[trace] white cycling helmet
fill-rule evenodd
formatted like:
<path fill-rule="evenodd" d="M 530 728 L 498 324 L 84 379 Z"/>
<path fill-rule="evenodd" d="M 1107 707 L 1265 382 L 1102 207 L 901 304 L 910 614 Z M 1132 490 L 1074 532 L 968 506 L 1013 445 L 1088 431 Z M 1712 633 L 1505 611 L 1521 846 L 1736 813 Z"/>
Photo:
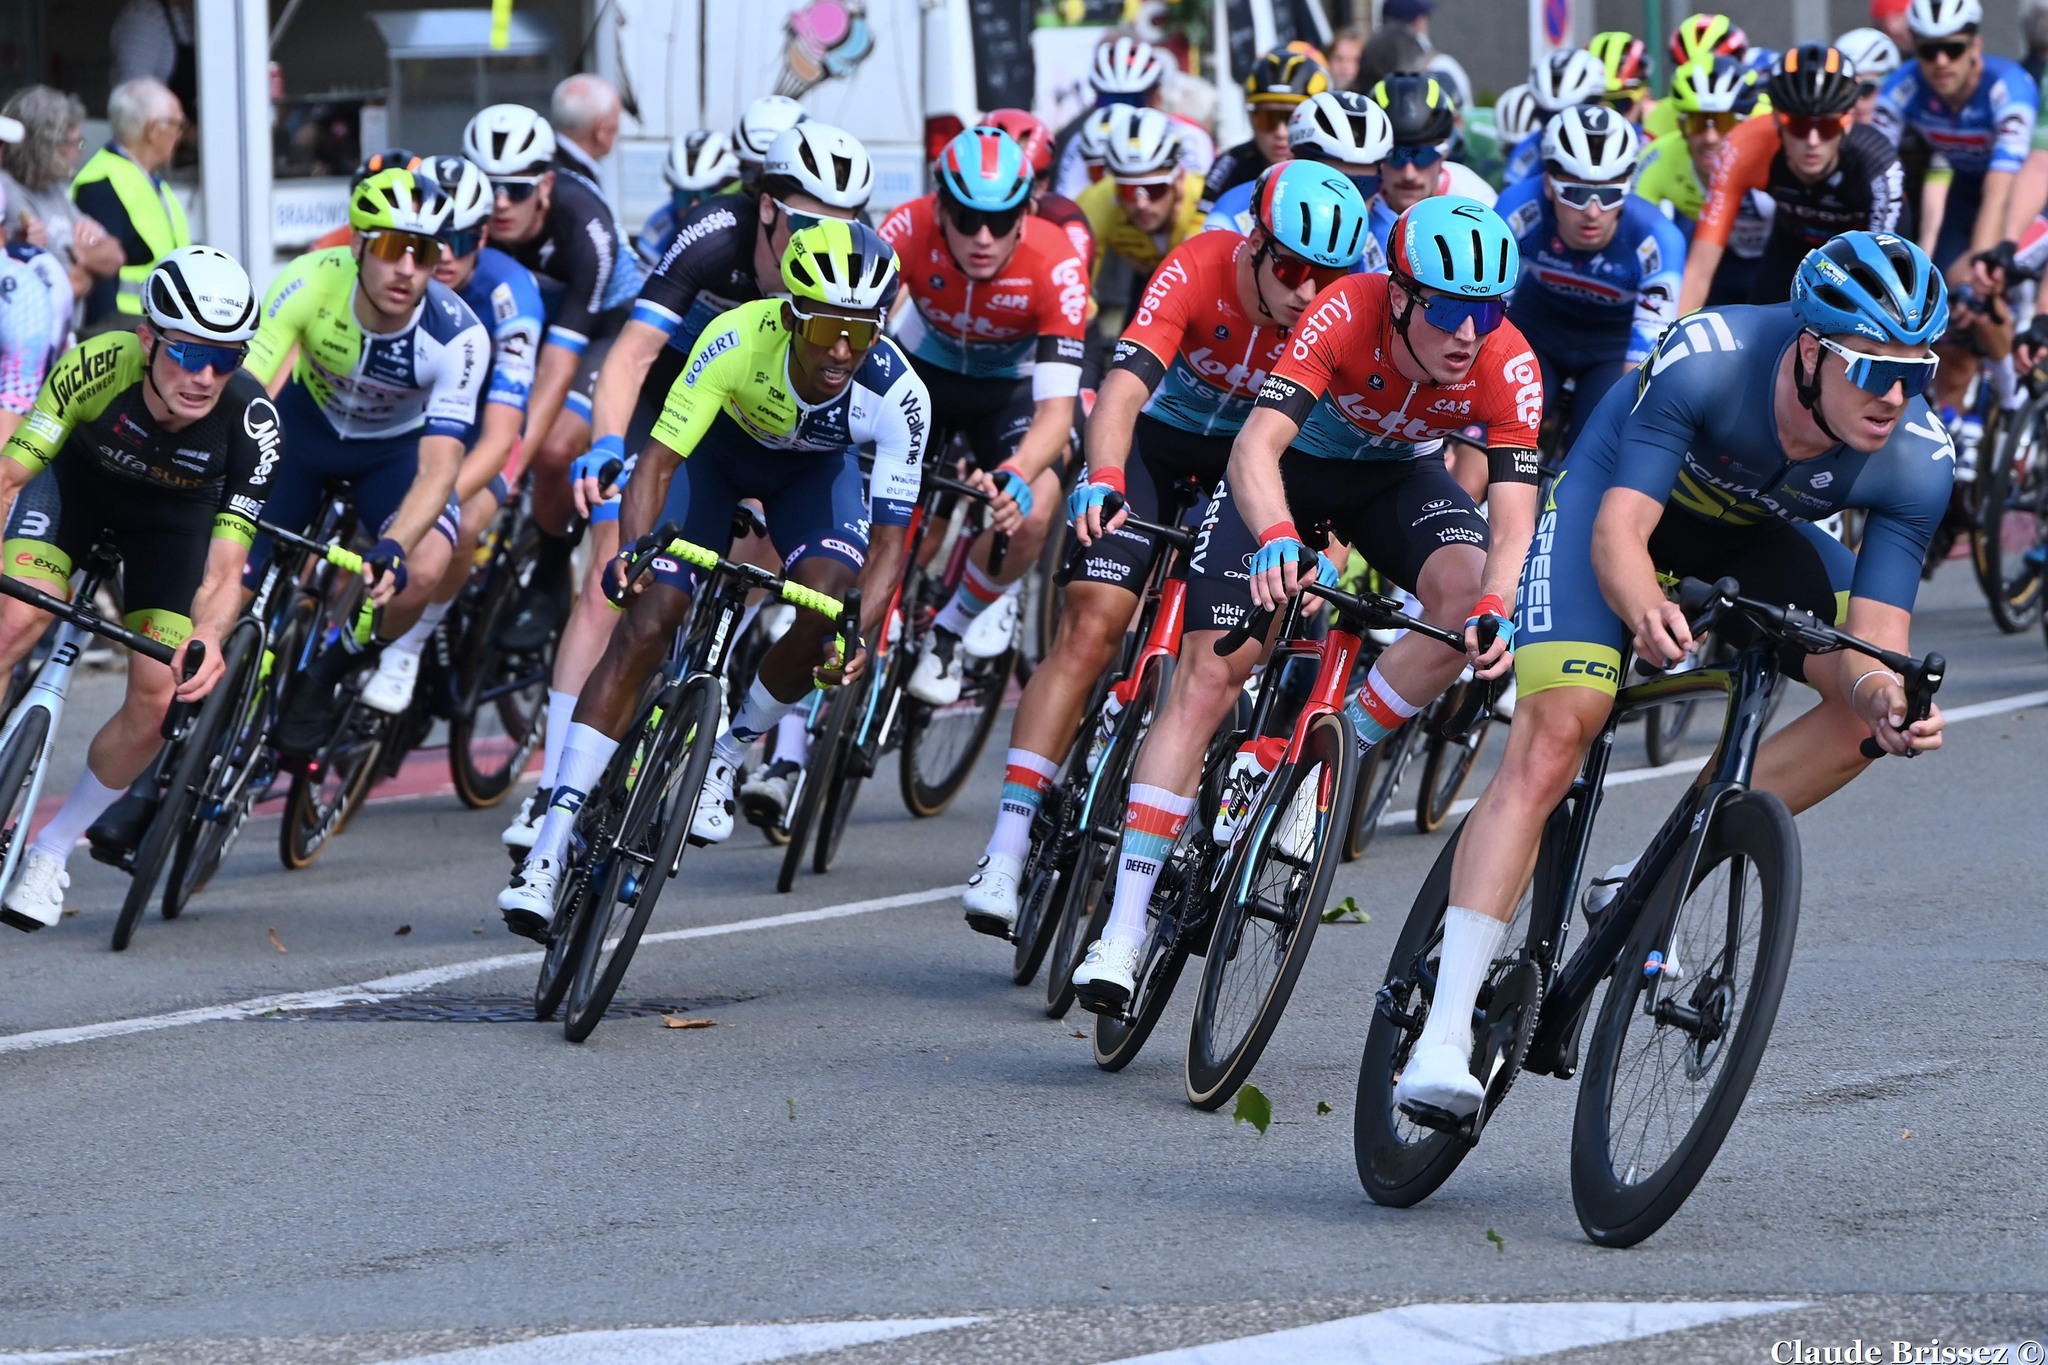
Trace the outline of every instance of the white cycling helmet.
<path fill-rule="evenodd" d="M 1864 27 L 1851 30 L 1838 38 L 1834 45 L 1850 63 L 1857 78 L 1867 84 L 1880 84 L 1902 64 L 1901 54 L 1889 36 L 1875 28 Z"/>
<path fill-rule="evenodd" d="M 192 245 L 171 250 L 156 265 L 145 281 L 142 297 L 143 310 L 150 323 L 159 330 L 185 332 L 222 345 L 245 342 L 255 334 L 259 319 L 259 299 L 245 270 L 231 255 L 210 246 Z"/>
<path fill-rule="evenodd" d="M 1119 106 L 1110 106 L 1093 110 L 1085 118 L 1077 136 L 1083 161 L 1090 166 L 1103 166 L 1106 162 L 1110 130 Z"/>
<path fill-rule="evenodd" d="M 1121 181 L 1169 180 L 1177 171 L 1182 153 L 1181 137 L 1173 120 L 1162 111 L 1140 106 L 1119 106 L 1113 112 L 1107 135 L 1105 162 L 1110 176 Z"/>
<path fill-rule="evenodd" d="M 672 189 L 686 192 L 712 190 L 736 178 L 741 171 L 728 136 L 720 131 L 699 129 L 678 136 L 671 144 L 663 169 L 664 179 Z"/>
<path fill-rule="evenodd" d="M 785 96 L 770 95 L 758 98 L 748 105 L 736 126 L 733 138 L 734 149 L 743 166 L 759 169 L 776 139 L 783 132 L 804 122 L 809 115 L 796 100 Z"/>
<path fill-rule="evenodd" d="M 536 175 L 549 169 L 556 153 L 556 138 L 548 121 L 536 111 L 522 105 L 500 104 L 487 107 L 470 120 L 463 137 L 463 154 L 492 178 Z"/>
<path fill-rule="evenodd" d="M 793 182 L 796 188 L 827 206 L 855 211 L 865 207 L 873 190 L 874 174 L 871 159 L 860 142 L 844 130 L 828 124 L 809 120 L 780 132 L 767 152 L 763 169 L 764 189 L 766 180 L 781 178 Z"/>
<path fill-rule="evenodd" d="M 1511 87 L 1502 93 L 1494 105 L 1496 139 L 1503 146 L 1514 146 L 1542 127 L 1542 115 L 1536 103 L 1532 89 L 1526 82 Z"/>
<path fill-rule="evenodd" d="M 480 167 L 465 157 L 448 155 L 428 159 L 419 169 L 437 183 L 451 201 L 452 207 L 442 231 L 462 231 L 477 227 L 488 219 L 493 209 L 494 197 L 487 177 Z"/>
<path fill-rule="evenodd" d="M 1575 106 L 1551 117 L 1546 124 L 1541 147 L 1546 171 L 1559 179 L 1592 183 L 1612 182 L 1632 175 L 1636 168 L 1640 144 L 1635 126 L 1614 111 L 1602 106 Z"/>
<path fill-rule="evenodd" d="M 1167 71 L 1167 60 L 1160 50 L 1144 41 L 1126 35 L 1098 45 L 1093 56 L 1090 80 L 1097 94 L 1141 95 L 1160 85 Z"/>
<path fill-rule="evenodd" d="M 1600 59 L 1583 49 L 1553 51 L 1532 67 L 1528 84 L 1535 103 L 1545 116 L 1553 115 L 1574 106 L 1599 100 L 1607 91 L 1605 66 Z"/>
<path fill-rule="evenodd" d="M 1980 27 L 1983 15 L 1980 0 L 1911 0 L 1906 16 L 1908 28 L 1917 39 L 1932 39 L 1951 37 Z"/>
<path fill-rule="evenodd" d="M 1308 98 L 1295 108 L 1288 123 L 1290 149 L 1298 157 L 1311 152 L 1325 162 L 1349 166 L 1365 166 L 1380 163 L 1393 147 L 1392 126 L 1384 109 L 1366 96 L 1348 91 L 1323 91 Z"/>

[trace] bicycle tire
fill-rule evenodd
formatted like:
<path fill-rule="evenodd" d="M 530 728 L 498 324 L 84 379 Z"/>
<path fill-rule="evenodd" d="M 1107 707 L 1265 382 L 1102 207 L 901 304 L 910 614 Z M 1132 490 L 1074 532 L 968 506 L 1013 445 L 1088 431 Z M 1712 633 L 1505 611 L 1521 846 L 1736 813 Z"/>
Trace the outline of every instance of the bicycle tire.
<path fill-rule="evenodd" d="M 1456 741 L 1429 736 L 1425 745 L 1425 759 L 1416 806 L 1416 827 L 1420 834 L 1433 834 L 1440 830 L 1469 780 L 1492 723 L 1491 715 L 1483 712 L 1466 735 Z"/>
<path fill-rule="evenodd" d="M 534 991 L 535 1020 L 545 1022 L 553 1018 L 567 993 L 577 958 L 579 917 L 590 870 L 587 856 L 572 856 L 567 860 L 564 879 L 558 890 L 556 917 L 550 923 Z M 610 837 L 620 815 L 621 790 L 610 769 L 578 811 L 571 850 L 585 850 L 602 846 Z"/>
<path fill-rule="evenodd" d="M 682 853 L 721 726 L 721 690 L 713 678 L 702 676 L 687 679 L 637 766 L 637 780 L 628 795 L 616 842 L 651 843 L 651 861 L 643 866 L 614 855 L 601 875 L 593 875 L 589 884 L 602 889 L 586 903 L 578 933 L 577 961 L 564 1003 L 564 1036 L 571 1042 L 584 1042 L 602 1019 L 624 977 L 661 892 Z M 631 867 L 641 866 L 636 886 L 625 886 Z M 650 781 L 657 774 L 667 780 Z"/>
<path fill-rule="evenodd" d="M 1380 822 L 1398 789 L 1420 730 L 1418 721 L 1412 718 L 1373 746 L 1356 766 L 1358 795 L 1353 806 L 1351 826 L 1345 842 L 1343 861 L 1354 861 L 1364 856 L 1377 834 Z"/>
<path fill-rule="evenodd" d="M 965 666 L 967 677 L 961 701 L 937 709 L 906 699 L 903 740 L 899 755 L 899 778 L 902 797 L 912 816 L 934 818 L 947 808 L 971 776 L 1000 713 L 1021 654 L 1020 646 L 1014 641 L 1004 653 L 987 660 L 970 659 Z M 935 761 L 929 774 L 923 761 L 934 747 L 935 721 L 946 728 L 935 732 L 948 735 L 964 730 L 965 737 L 951 757 Z"/>
<path fill-rule="evenodd" d="M 858 747 L 858 727 L 850 721 L 839 737 L 840 752 L 833 765 L 834 780 L 824 794 L 817 838 L 812 852 L 812 871 L 820 875 L 828 872 L 836 855 L 866 776 L 855 764 Z M 872 698 L 870 685 L 862 683 L 852 689 L 856 696 L 848 698 L 850 713 L 865 718 Z"/>
<path fill-rule="evenodd" d="M 461 664 L 448 731 L 448 752 L 452 779 L 458 798 L 469 809 L 487 809 L 502 803 L 523 772 L 535 749 L 543 742 L 552 650 L 533 651 L 530 666 L 518 667 L 527 655 L 508 655 L 495 644 L 502 620 L 511 610 L 538 554 L 539 534 L 527 528 L 499 563 L 493 565 L 461 640 Z M 485 705 L 497 717 L 512 745 L 501 757 L 488 762 L 480 759 L 478 722 Z M 480 693 L 493 689 L 511 689 L 480 703 Z"/>
<path fill-rule="evenodd" d="M 1986 485 L 1980 510 L 1981 535 L 1976 539 L 1978 578 L 2000 632 L 2014 635 L 2031 629 L 2043 616 L 2042 566 L 2029 562 L 2025 555 L 2044 544 L 2044 501 L 2042 460 L 2048 457 L 2043 427 L 2048 424 L 2048 395 L 2034 400 L 2001 434 L 1988 469 L 1981 473 Z M 2007 542 L 2022 542 L 2014 555 Z"/>
<path fill-rule="evenodd" d="M 1051 947 L 1056 927 L 1054 913 L 1064 872 L 1059 860 L 1052 857 L 1041 857 L 1028 863 L 1024 886 L 1019 898 L 1019 915 L 1014 931 L 1014 949 L 1011 978 L 1016 986 L 1029 985 L 1042 965 Z"/>
<path fill-rule="evenodd" d="M 1359 763 L 1349 726 L 1340 714 L 1325 713 L 1312 720 L 1301 744 L 1301 755 L 1283 780 L 1272 782 L 1249 819 L 1245 842 L 1225 878 L 1190 1030 L 1185 1062 L 1186 1095 L 1197 1109 L 1213 1110 L 1228 1100 L 1251 1074 L 1281 1019 L 1313 941 L 1341 852 L 1340 841 L 1358 791 L 1352 771 Z M 1286 868 L 1278 906 L 1267 906 L 1260 886 L 1265 873 L 1276 867 Z M 1273 977 L 1262 989 L 1246 970 L 1270 955 L 1275 963 Z M 1229 1001 L 1234 997 L 1257 1006 L 1239 1027 Z M 1253 925 L 1271 922 L 1274 930 L 1270 949 L 1258 945 Z M 1291 831 L 1295 845 L 1307 838 L 1307 846 L 1290 855 L 1282 838 Z"/>
<path fill-rule="evenodd" d="M 1632 934 L 1601 1004 L 1578 1097 L 1572 1143 L 1571 1172 L 1574 1203 L 1586 1235 L 1599 1246 L 1634 1246 L 1672 1218 L 1705 1174 L 1740 1110 L 1774 1026 L 1796 935 L 1802 869 L 1798 833 L 1783 802 L 1770 792 L 1748 791 L 1729 798 L 1713 814 L 1697 868 L 1680 902 L 1644 915 Z M 1696 1093 L 1704 1073 L 1715 1070 L 1700 1108 L 1672 1150 L 1640 1179 L 1632 1179 L 1643 1156 L 1616 1152 L 1613 1109 L 1631 1028 L 1647 1024 L 1659 1060 L 1666 1050 L 1661 1039 L 1692 1032 L 1683 1021 L 1670 1023 L 1663 1011 L 1681 999 L 1681 1009 L 1718 1035 L 1679 1044 L 1679 1056 Z M 1701 920 L 1733 931 L 1718 952 L 1696 953 L 1686 935 L 1687 910 L 1723 866 L 1735 867 L 1720 906 L 1706 905 Z M 1649 1014 L 1639 1000 L 1663 980 L 1638 968 L 1659 947 L 1670 948 L 1666 962 L 1690 958 L 1698 976 L 1680 978 L 1676 994 L 1656 998 Z M 1754 965 L 1745 989 L 1704 966 L 1711 961 L 1748 955 L 1741 946 L 1750 920 L 1757 926 Z M 1749 868 L 1756 872 L 1756 899 L 1736 894 L 1734 876 L 1747 892 Z M 1739 1017 L 1731 1014 L 1735 995 L 1742 995 Z"/>
<path fill-rule="evenodd" d="M 373 723 L 371 731 L 358 743 L 341 749 L 345 761 L 323 764 L 317 778 L 304 771 L 294 774 L 280 831 L 280 857 L 288 870 L 301 870 L 315 861 L 328 843 L 346 828 L 375 777 L 382 752 L 382 726 Z M 360 702 L 352 701 L 341 731 L 344 735 L 356 725 Z"/>
<path fill-rule="evenodd" d="M 1049 527 L 1046 540 L 1032 569 L 1026 577 L 1020 614 L 1020 651 L 1016 672 L 1020 682 L 1028 682 L 1035 669 L 1051 651 L 1063 608 L 1063 592 L 1055 581 L 1066 560 L 1071 544 L 1071 528 L 1067 522 L 1056 516 Z"/>
<path fill-rule="evenodd" d="M 1200 917 L 1185 914 L 1191 895 L 1201 895 L 1186 884 L 1190 842 L 1196 835 L 1197 826 L 1192 820 L 1184 828 L 1162 869 L 1161 883 L 1167 883 L 1164 892 L 1157 885 L 1147 910 L 1148 928 L 1144 955 L 1136 977 L 1133 995 L 1122 1014 L 1096 1013 L 1093 1034 L 1094 1061 L 1100 1070 L 1118 1072 L 1135 1059 L 1152 1034 L 1184 970 Z M 1090 938 L 1098 937 L 1106 926 L 1110 900 L 1104 897 L 1090 923 Z M 1163 898 L 1165 914 L 1158 913 Z"/>
<path fill-rule="evenodd" d="M 26 835 L 34 812 L 30 797 L 36 767 L 50 729 L 51 713 L 40 705 L 26 715 L 0 751 L 0 873 L 10 885 L 23 850 L 17 846 Z M 9 912 L 0 912 L 0 918 L 17 927 L 26 927 Z"/>
<path fill-rule="evenodd" d="M 214 757 L 195 799 L 196 814 L 178 833 L 160 907 L 163 919 L 175 920 L 193 897 L 210 882 L 247 818 L 252 803 L 247 797 L 243 778 L 261 755 L 263 739 L 257 719 L 262 714 L 267 677 L 263 669 L 263 629 L 259 622 L 244 619 L 230 638 L 230 651 L 247 632 L 248 647 L 238 662 L 233 662 L 215 690 L 226 689 L 232 696 L 219 733 L 209 742 Z"/>
<path fill-rule="evenodd" d="M 813 735 L 801 780 L 801 787 L 788 823 L 789 835 L 775 887 L 779 893 L 789 893 L 806 854 L 828 791 L 837 778 L 843 751 L 840 741 L 848 726 L 855 707 L 843 689 L 836 690 L 824 704 L 826 715 L 820 731 Z"/>

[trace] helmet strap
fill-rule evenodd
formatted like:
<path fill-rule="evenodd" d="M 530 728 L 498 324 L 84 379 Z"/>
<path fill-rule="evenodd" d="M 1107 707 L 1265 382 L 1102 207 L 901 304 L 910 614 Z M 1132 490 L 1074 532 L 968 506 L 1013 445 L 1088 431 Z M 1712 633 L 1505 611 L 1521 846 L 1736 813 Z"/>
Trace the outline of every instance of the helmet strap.
<path fill-rule="evenodd" d="M 1407 312 L 1396 312 L 1390 307 L 1389 311 L 1391 323 L 1411 357 L 1430 385 L 1439 387 L 1442 382 L 1437 379 L 1413 347 L 1409 329 L 1413 314 L 1420 303 L 1420 296 L 1414 283 L 1397 271 L 1389 271 L 1390 278 L 1400 289 L 1409 302 Z"/>
<path fill-rule="evenodd" d="M 1820 409 L 1820 363 L 1818 359 L 1810 376 L 1802 371 L 1796 341 L 1793 353 L 1795 392 L 1799 402 L 1807 411 L 1821 431 L 1832 443 L 1841 444 L 1842 440 L 1827 423 Z M 1819 335 L 1806 330 L 1803 334 Z"/>
<path fill-rule="evenodd" d="M 1265 229 L 1261 227 L 1261 241 L 1252 258 L 1251 265 L 1255 297 L 1259 310 L 1267 320 L 1277 324 L 1277 318 L 1271 310 L 1264 296 L 1263 285 L 1260 276 L 1261 267 L 1270 258 L 1273 244 L 1269 236 L 1265 236 Z"/>

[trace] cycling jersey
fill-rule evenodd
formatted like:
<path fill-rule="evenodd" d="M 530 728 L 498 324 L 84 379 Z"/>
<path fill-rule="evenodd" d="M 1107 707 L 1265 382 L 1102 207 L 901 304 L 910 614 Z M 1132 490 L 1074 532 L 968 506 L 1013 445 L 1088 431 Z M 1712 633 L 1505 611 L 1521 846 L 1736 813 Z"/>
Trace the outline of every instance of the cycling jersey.
<path fill-rule="evenodd" d="M 763 297 L 754 265 L 759 220 L 752 203 L 741 197 L 719 196 L 693 207 L 680 221 L 675 235 L 642 285 L 631 312 L 631 319 L 657 328 L 669 337 L 669 347 L 685 357 L 711 320 L 727 310 Z"/>
<path fill-rule="evenodd" d="M 1213 209 L 1224 194 L 1238 187 L 1251 184 L 1272 163 L 1259 147 L 1255 139 L 1250 139 L 1218 154 L 1204 182 L 1200 198 L 1202 210 L 1206 213 Z"/>
<path fill-rule="evenodd" d="M 1688 145 L 1681 133 L 1671 133 L 1652 141 L 1642 154 L 1633 190 L 1635 194 L 1665 211 L 1689 242 L 1706 203 L 1706 189 L 1699 176 Z M 1743 196 L 1743 208 L 1747 210 L 1748 196 Z"/>
<path fill-rule="evenodd" d="M 525 412 L 535 375 L 536 359 L 545 323 L 540 291 L 530 271 L 494 248 L 483 247 L 469 282 L 457 294 L 490 331 L 492 351 L 489 378 L 482 400 Z"/>
<path fill-rule="evenodd" d="M 1052 187 L 1054 193 L 1075 201 L 1092 183 L 1088 167 L 1081 153 L 1079 129 L 1089 114 L 1083 114 L 1062 131 Z M 1175 132 L 1181 139 L 1180 169 L 1200 180 L 1208 175 L 1218 157 L 1213 137 L 1199 124 L 1181 115 L 1171 114 Z"/>
<path fill-rule="evenodd" d="M 1637 364 L 1650 354 L 1664 328 L 1675 318 L 1686 245 L 1678 230 L 1649 202 L 1631 193 L 1622 203 L 1619 226 L 1607 247 L 1589 253 L 1564 246 L 1544 182 L 1537 178 L 1511 187 L 1496 206 L 1521 246 L 1521 280 L 1510 300 L 1509 315 L 1539 353 L 1574 353 Z"/>
<path fill-rule="evenodd" d="M 1896 148 L 1907 131 L 1914 133 L 1953 167 L 1955 189 L 1974 199 L 1986 172 L 2018 172 L 2030 147 L 2039 95 L 2034 80 L 2013 60 L 1986 53 L 1977 87 L 1961 109 L 1951 109 L 1921 76 L 1918 59 L 1908 60 L 1883 84 L 1871 124 Z"/>
<path fill-rule="evenodd" d="M 723 313 L 703 335 L 665 402 L 652 436 L 685 460 L 719 420 L 730 422 L 757 446 L 773 452 L 805 454 L 843 453 L 871 443 L 875 454 L 870 496 L 876 523 L 907 526 L 919 494 L 924 446 L 931 424 L 929 395 L 900 349 L 886 337 L 878 339 L 840 396 L 813 407 L 797 397 L 788 377 L 790 334 L 783 324 L 780 300 L 761 300 Z"/>
<path fill-rule="evenodd" d="M 1203 231 L 1227 230 L 1249 236 L 1256 220 L 1253 203 L 1255 183 L 1240 184 L 1222 195 L 1208 213 L 1203 224 Z M 1382 271 L 1387 268 L 1383 242 L 1369 233 L 1361 248 L 1361 255 L 1351 268 L 1362 271 Z M 1369 203 L 1378 191 L 1378 176 L 1348 176 Z M 1391 226 L 1391 216 L 1386 222 Z"/>
<path fill-rule="evenodd" d="M 1527 134 L 1509 153 L 1503 175 L 1503 188 L 1510 188 L 1527 179 L 1540 174 L 1543 170 L 1542 143 L 1542 130 L 1539 126 L 1537 131 Z"/>
<path fill-rule="evenodd" d="M 640 233 L 633 239 L 632 248 L 643 266 L 651 270 L 665 255 L 688 214 L 712 198 L 737 199 L 743 207 L 750 202 L 736 182 L 699 201 L 689 209 L 678 211 L 673 200 L 663 203 L 650 214 Z"/>
<path fill-rule="evenodd" d="M 1034 399 L 1071 397 L 1078 392 L 1088 300 L 1085 270 L 1066 234 L 1043 219 L 1026 216 L 1013 254 L 994 279 L 973 282 L 959 269 L 946 242 L 934 194 L 899 205 L 878 230 L 897 252 L 911 306 L 899 309 L 894 322 L 895 337 L 907 353 L 922 364 L 973 379 L 1031 379 Z"/>
<path fill-rule="evenodd" d="M 1839 141 L 1838 164 L 1818 182 L 1806 182 L 1791 171 L 1784 156 L 1774 119 L 1751 119 L 1738 126 L 1718 150 L 1712 168 L 1712 183 L 1697 227 L 1701 240 L 1726 245 L 1741 203 L 1753 192 L 1765 193 L 1776 205 L 1770 235 L 1801 255 L 1841 232 L 1857 229 L 1888 232 L 1896 229 L 1905 184 L 1895 148 L 1878 130 L 1867 124 L 1854 124 Z M 1759 277 L 1756 288 L 1788 296 L 1790 272 L 1773 272 L 1770 278 Z"/>
<path fill-rule="evenodd" d="M 1431 196 L 1450 194 L 1474 199 L 1488 206 L 1495 205 L 1498 197 L 1494 189 L 1469 168 L 1458 162 L 1446 160 L 1441 163 L 1435 188 L 1431 192 Z M 1371 268 L 1384 269 L 1385 250 L 1392 226 L 1400 214 L 1385 199 L 1383 193 L 1376 193 L 1367 199 L 1369 229 L 1379 253 L 1380 265 Z"/>
<path fill-rule="evenodd" d="M 1200 201 L 1201 179 L 1190 171 L 1182 173 L 1178 206 L 1165 231 L 1155 233 L 1139 229 L 1130 219 L 1118 198 L 1116 182 L 1107 178 L 1088 187 L 1075 199 L 1087 218 L 1100 252 L 1095 268 L 1099 272 L 1103 257 L 1113 254 L 1126 260 L 1143 277 L 1155 269 L 1166 252 L 1200 231 L 1203 213 Z"/>
<path fill-rule="evenodd" d="M 537 276 L 549 314 L 545 342 L 580 354 L 594 341 L 615 332 L 623 319 L 623 310 L 639 290 L 644 273 L 601 193 L 587 180 L 570 170 L 556 169 L 549 205 L 537 236 L 518 244 L 500 243 L 500 247 Z"/>
<path fill-rule="evenodd" d="M 1267 376 L 1283 353 L 1290 333 L 1269 321 L 1262 325 L 1241 309 L 1237 284 L 1239 256 L 1254 249 L 1246 238 L 1234 234 L 1202 233 L 1170 252 L 1150 280 L 1140 304 L 1115 347 L 1111 368 L 1129 371 L 1152 391 L 1142 412 L 1182 431 L 1204 436 L 1233 433 L 1243 425 Z"/>
<path fill-rule="evenodd" d="M 61 351 L 70 323 L 70 290 L 68 277 L 59 266 L 52 274 L 64 287 L 61 299 L 53 295 L 52 279 L 11 249 L 0 251 L 0 409 L 24 415 L 32 408 L 49 369 Z"/>
<path fill-rule="evenodd" d="M 411 322 L 394 333 L 366 333 L 354 314 L 353 303 L 359 277 L 357 261 L 347 247 L 303 255 L 287 265 L 266 294 L 262 322 L 250 345 L 247 367 L 266 385 L 272 383 L 287 357 L 298 350 L 291 378 L 323 416 L 334 435 L 346 440 L 373 440 L 415 433 L 467 439 L 489 363 L 490 339 L 475 313 L 450 289 L 431 279 Z"/>
<path fill-rule="evenodd" d="M 1095 247 L 1093 233 L 1085 214 L 1074 201 L 1063 196 L 1048 192 L 1042 196 L 1034 215 L 1053 224 L 1065 232 L 1077 256 L 1092 273 L 1095 262 Z"/>

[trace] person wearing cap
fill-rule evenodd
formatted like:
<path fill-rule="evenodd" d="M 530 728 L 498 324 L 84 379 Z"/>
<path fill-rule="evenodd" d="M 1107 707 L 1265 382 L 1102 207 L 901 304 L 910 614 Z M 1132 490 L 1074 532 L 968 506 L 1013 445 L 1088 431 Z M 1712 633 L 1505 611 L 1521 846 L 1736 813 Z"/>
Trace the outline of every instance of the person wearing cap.
<path fill-rule="evenodd" d="M 1474 95 L 1470 78 L 1460 63 L 1448 53 L 1436 50 L 1429 37 L 1430 19 L 1436 0 L 1385 0 L 1381 12 L 1381 26 L 1401 26 L 1413 33 L 1428 54 L 1422 69 L 1446 79 L 1454 88 L 1461 108 L 1471 107 Z"/>
<path fill-rule="evenodd" d="M 108 110 L 114 138 L 88 161 L 72 183 L 72 197 L 79 210 L 106 228 L 122 245 L 124 262 L 114 278 L 96 280 L 86 300 L 84 324 L 89 330 L 99 323 L 131 326 L 142 316 L 141 289 L 155 263 L 171 251 L 193 242 L 182 204 L 163 177 L 188 123 L 178 98 L 161 82 L 145 78 L 118 85 L 110 95 Z"/>
<path fill-rule="evenodd" d="M 1220 198 L 1238 186 L 1250 184 L 1271 165 L 1289 159 L 1289 118 L 1308 98 L 1334 87 L 1327 71 L 1314 57 L 1279 47 L 1260 56 L 1244 83 L 1253 136 L 1217 156 L 1198 199 L 1201 211 L 1206 214 Z"/>

